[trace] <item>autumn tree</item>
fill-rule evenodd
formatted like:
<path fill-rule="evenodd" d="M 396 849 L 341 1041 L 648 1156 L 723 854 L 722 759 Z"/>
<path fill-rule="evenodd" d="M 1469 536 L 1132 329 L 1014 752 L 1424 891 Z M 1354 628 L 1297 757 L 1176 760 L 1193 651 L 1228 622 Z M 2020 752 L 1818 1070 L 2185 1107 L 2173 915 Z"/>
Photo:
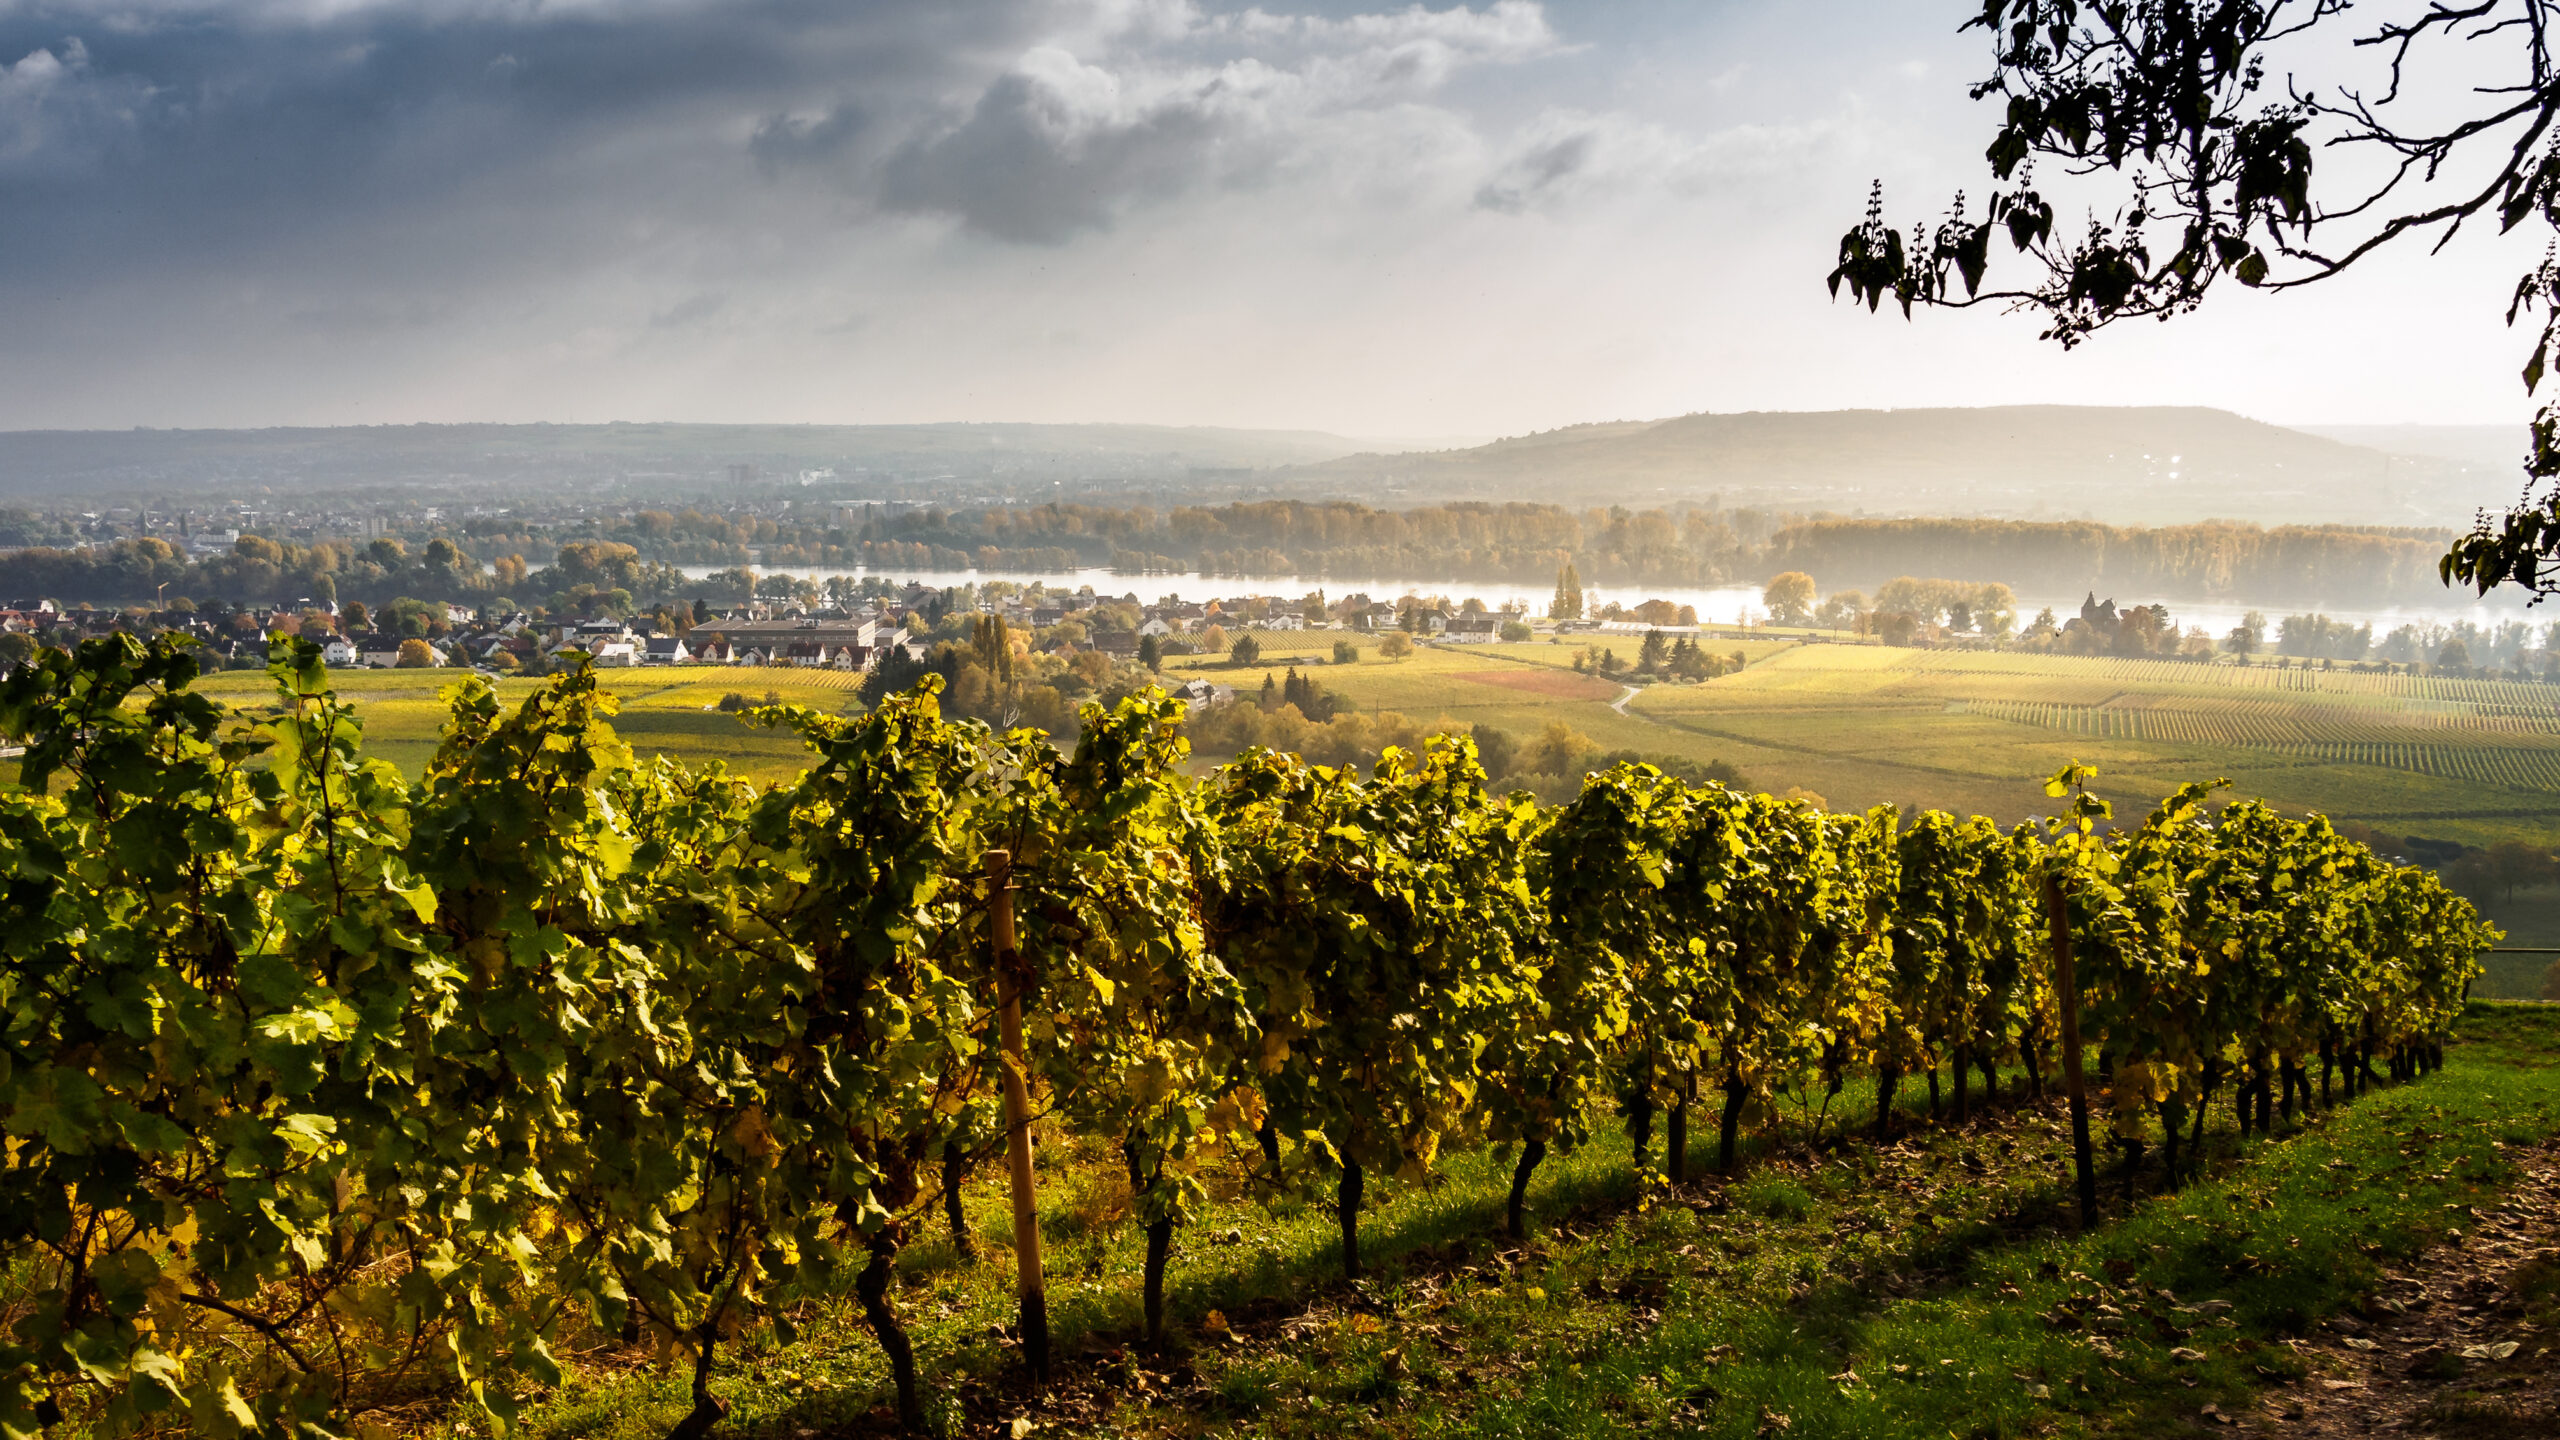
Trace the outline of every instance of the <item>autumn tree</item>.
<path fill-rule="evenodd" d="M 1776 624 L 1799 626 L 1810 623 L 1817 588 L 1812 577 L 1803 571 L 1787 571 L 1772 577 L 1764 589 L 1764 603 Z"/>

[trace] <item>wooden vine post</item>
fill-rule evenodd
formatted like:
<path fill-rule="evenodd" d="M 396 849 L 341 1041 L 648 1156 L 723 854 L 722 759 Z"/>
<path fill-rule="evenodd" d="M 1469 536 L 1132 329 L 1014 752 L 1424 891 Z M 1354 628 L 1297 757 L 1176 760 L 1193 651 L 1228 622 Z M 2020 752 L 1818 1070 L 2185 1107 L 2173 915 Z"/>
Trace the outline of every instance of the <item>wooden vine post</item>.
<path fill-rule="evenodd" d="M 998 978 L 1001 1063 L 1020 1305 L 1019 1325 L 1027 1367 L 1034 1382 L 1045 1384 L 1049 1374 L 1049 1337 L 1030 1130 L 1028 1071 L 1022 1024 L 1022 964 L 1017 947 L 1009 850 L 987 851 L 995 961 Z"/>
<path fill-rule="evenodd" d="M 2072 1122 L 2075 1167 L 2082 1228 L 2096 1224 L 2097 1196 L 2089 1128 L 2078 999 L 2068 916 L 2059 880 L 2048 872 L 2043 881 L 2055 967 L 2055 982 L 2061 1019 L 2064 1076 Z"/>

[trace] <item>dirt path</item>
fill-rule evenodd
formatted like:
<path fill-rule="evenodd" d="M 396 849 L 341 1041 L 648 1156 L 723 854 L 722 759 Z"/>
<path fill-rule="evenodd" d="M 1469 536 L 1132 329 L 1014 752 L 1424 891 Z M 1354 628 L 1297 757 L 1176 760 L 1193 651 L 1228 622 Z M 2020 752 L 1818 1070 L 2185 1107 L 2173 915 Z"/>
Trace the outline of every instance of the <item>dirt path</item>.
<path fill-rule="evenodd" d="M 2458 1238 L 2391 1272 L 2361 1315 L 2334 1317 L 2308 1340 L 2292 1342 L 2311 1367 L 2311 1376 L 2291 1389 L 2269 1392 L 2255 1416 L 2206 1415 L 2207 1419 L 2266 1433 L 2329 1440 L 2371 1436 L 2433 1436 L 2458 1440 L 2560 1435 L 2560 1185 L 2560 1147 L 2545 1145 L 2515 1155 L 2524 1174 L 2507 1202 L 2469 1215 Z"/>
<path fill-rule="evenodd" d="M 1609 708 L 1625 718 L 1629 718 L 1650 724 L 1660 723 L 1649 716 L 1629 712 L 1626 707 L 1638 692 L 1638 687 L 1626 686 L 1616 698 L 1609 703 Z"/>

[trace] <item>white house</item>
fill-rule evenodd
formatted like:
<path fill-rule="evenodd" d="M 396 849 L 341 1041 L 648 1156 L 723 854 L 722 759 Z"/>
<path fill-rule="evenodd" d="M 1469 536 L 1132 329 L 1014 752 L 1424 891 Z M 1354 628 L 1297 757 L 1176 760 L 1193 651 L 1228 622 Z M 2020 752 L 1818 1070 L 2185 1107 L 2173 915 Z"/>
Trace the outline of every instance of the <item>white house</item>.
<path fill-rule="evenodd" d="M 332 667 L 352 666 L 361 662 L 362 655 L 358 647 L 343 637 L 332 637 L 322 648 L 323 662 Z"/>
<path fill-rule="evenodd" d="M 681 664 L 690 662 L 692 655 L 684 639 L 679 636 L 651 637 L 646 643 L 643 655 L 646 664 Z"/>

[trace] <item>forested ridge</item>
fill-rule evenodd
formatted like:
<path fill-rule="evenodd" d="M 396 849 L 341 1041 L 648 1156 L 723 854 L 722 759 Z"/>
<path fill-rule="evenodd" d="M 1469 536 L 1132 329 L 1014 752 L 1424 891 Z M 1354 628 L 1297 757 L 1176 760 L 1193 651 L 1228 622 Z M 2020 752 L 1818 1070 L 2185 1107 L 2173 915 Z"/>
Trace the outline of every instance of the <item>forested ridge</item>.
<path fill-rule="evenodd" d="M 1246 581 L 1291 576 L 1548 585 L 1568 563 L 1591 585 L 1684 587 L 1757 583 L 1781 571 L 1808 571 L 1826 591 L 1921 574 L 2068 594 L 2090 589 L 2169 600 L 2223 600 L 2280 605 L 2425 603 L 2446 598 L 2435 567 L 2451 535 L 2434 530 L 2209 522 L 2149 529 L 2073 521 L 1854 518 L 1708 508 L 1577 510 L 1555 505 L 1464 503 L 1389 510 L 1350 502 L 1269 501 L 1166 509 L 1065 504 L 888 513 L 851 508 L 803 517 L 644 509 L 563 526 L 527 526 L 485 517 L 432 533 L 364 542 L 240 537 L 230 552 L 197 559 L 152 536 L 76 548 L 39 544 L 0 554 L 0 594 L 97 603 L 140 602 L 171 594 L 238 604 L 315 598 L 546 602 L 622 592 L 640 605 L 696 596 L 744 598 L 757 567 L 865 566 L 881 572 L 1116 570 L 1141 591 L 1148 574 L 1194 572 Z M 723 567 L 709 579 L 686 579 L 677 566 Z"/>
<path fill-rule="evenodd" d="M 960 1173 L 1001 1144 L 999 1030 L 1046 1114 L 1121 1151 L 1149 1237 L 1148 1322 L 1161 1325 L 1162 1255 L 1216 1166 L 1339 1206 L 1344 1270 L 1356 1274 L 1366 1184 L 1428 1177 L 1447 1150 L 1499 1144 L 1518 1157 L 1510 1226 L 1539 1160 L 1622 1118 L 1681 1178 L 1691 1109 L 1708 1105 L 1724 1166 L 1783 1091 L 1873 1082 L 1880 1128 L 1904 1073 L 2000 1069 L 2079 1092 L 2085 1044 L 2120 1135 L 2162 1124 L 2174 1173 L 2184 1121 L 2217 1093 L 2236 1094 L 2244 1124 L 2432 1067 L 2490 932 L 2427 871 L 2389 865 L 2329 827 L 2191 786 L 2120 828 L 2077 766 L 2053 778 L 2058 817 L 2014 828 L 1932 812 L 1839 814 L 1622 764 L 1558 808 L 1492 793 L 1465 738 L 1388 751 L 1367 776 L 1257 749 L 1202 778 L 1188 774 L 1180 703 L 1154 693 L 1085 709 L 1074 749 L 943 717 L 934 679 L 853 717 L 771 706 L 753 717 L 805 740 L 811 767 L 766 788 L 663 757 L 642 763 L 610 730 L 613 696 L 575 667 L 509 710 L 477 676 L 454 687 L 443 742 L 417 783 L 362 753 L 362 727 L 307 641 L 274 639 L 275 703 L 234 713 L 196 692 L 188 646 L 115 636 L 44 653 L 0 683 L 0 734 L 25 745 L 18 784 L 0 789 L 5 1246 L 30 1300 L 1 1353 L 0 1419 L 17 1435 L 69 1421 L 103 1434 L 182 1424 L 214 1437 L 327 1430 L 424 1393 L 511 1413 L 579 1334 L 653 1336 L 695 1376 L 688 1438 L 718 1422 L 710 1356 L 752 1322 L 790 1342 L 790 1301 L 849 1281 L 891 1362 L 903 1420 L 923 1419 L 923 1387 L 890 1281 L 896 1255 Z"/>

